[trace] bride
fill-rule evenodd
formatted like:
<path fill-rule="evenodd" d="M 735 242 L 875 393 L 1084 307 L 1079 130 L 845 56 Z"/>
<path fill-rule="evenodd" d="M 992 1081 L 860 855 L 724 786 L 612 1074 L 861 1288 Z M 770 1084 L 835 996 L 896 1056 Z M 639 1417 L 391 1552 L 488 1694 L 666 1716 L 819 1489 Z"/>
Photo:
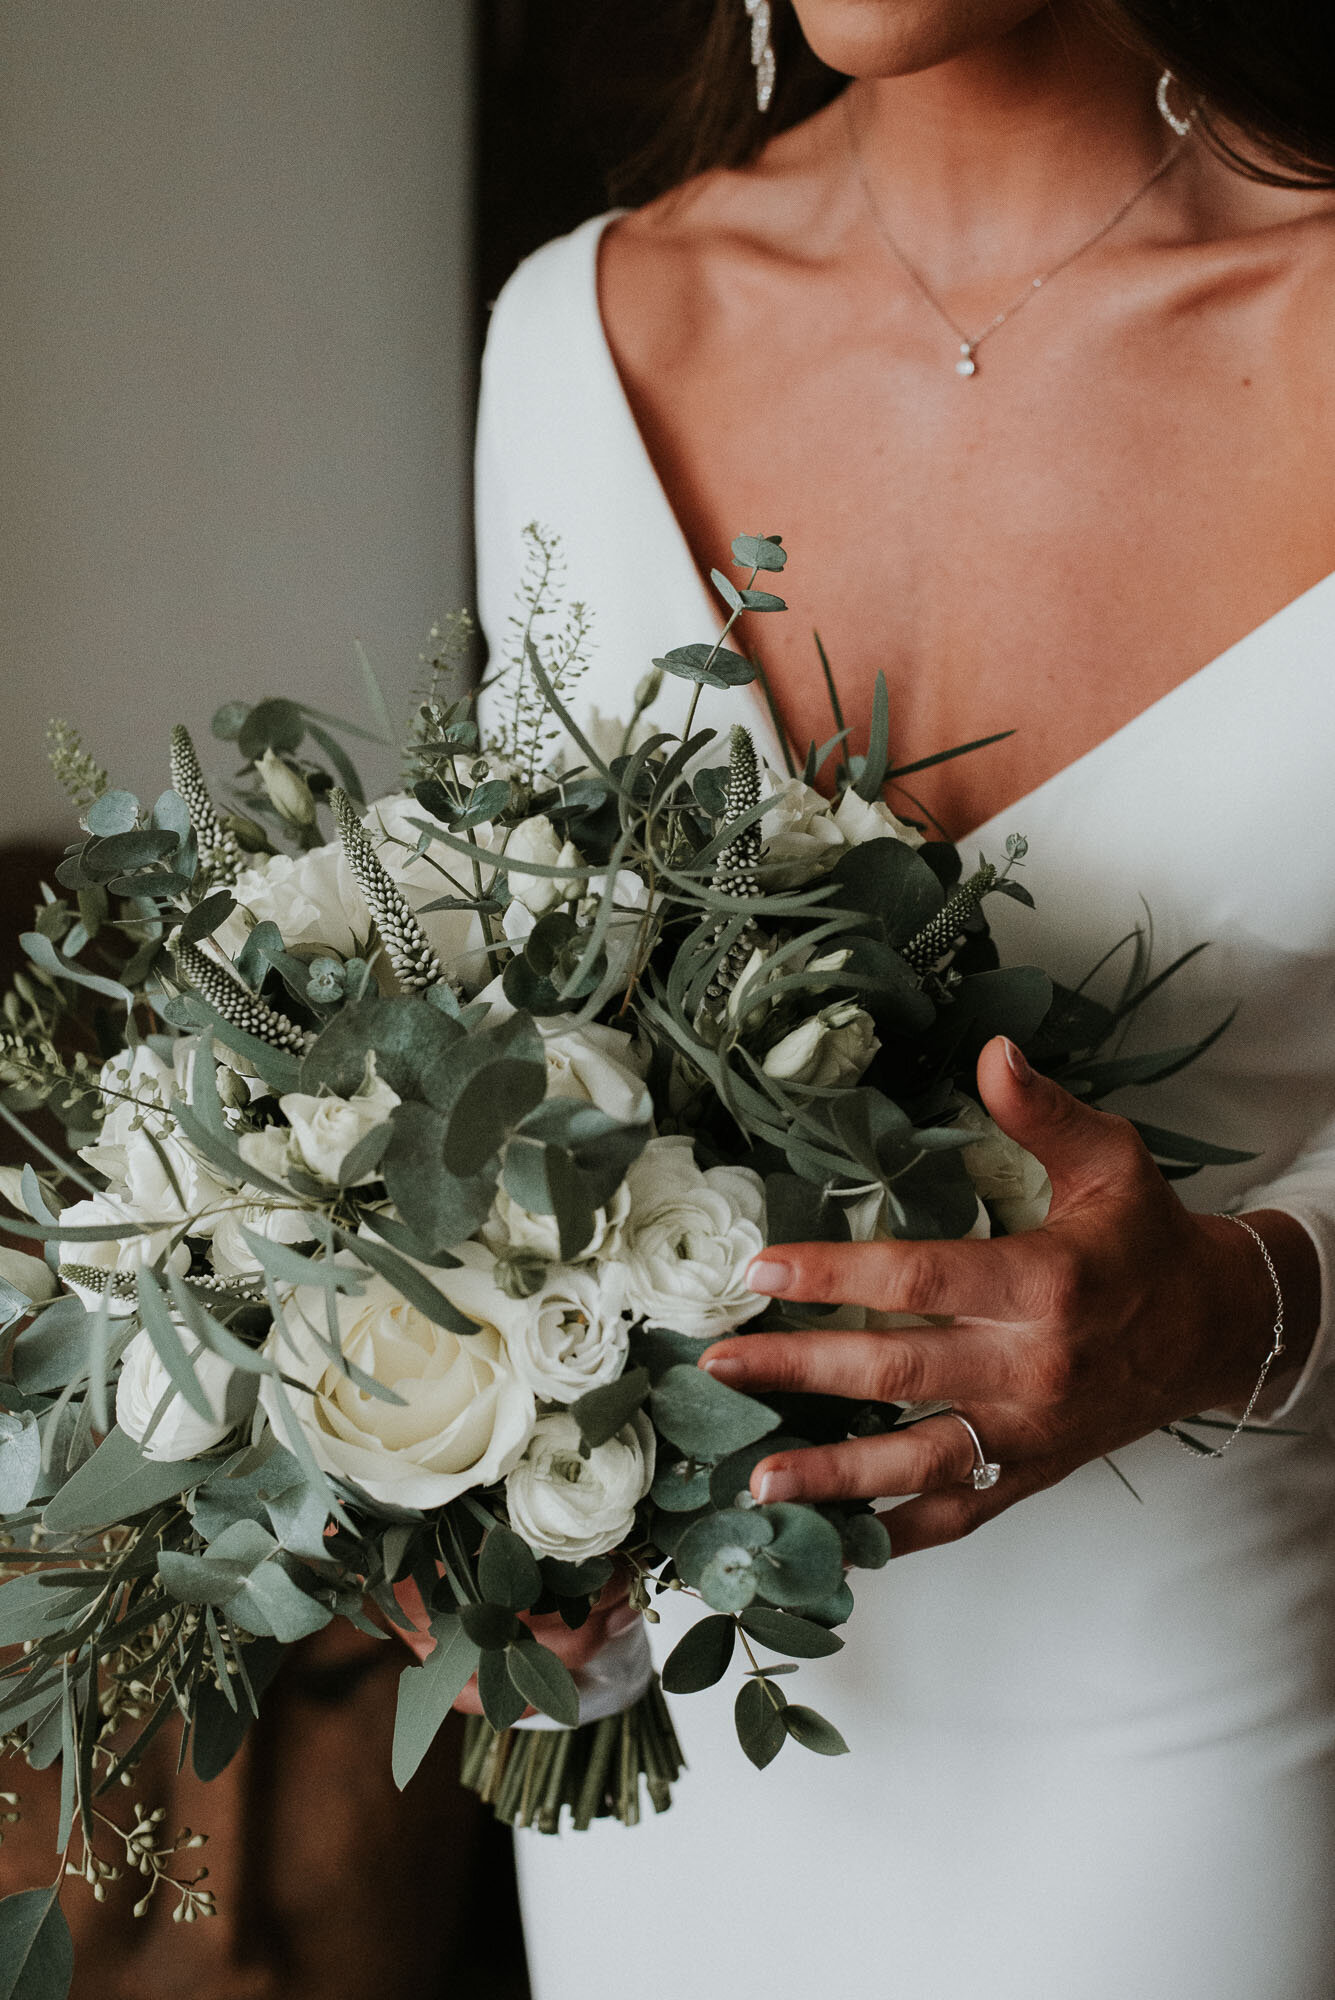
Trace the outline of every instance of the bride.
<path fill-rule="evenodd" d="M 912 807 L 972 850 L 1026 834 L 1037 914 L 1004 906 L 1002 947 L 1078 984 L 1102 949 L 1152 912 L 1160 958 L 1212 941 L 1155 1000 L 1152 1043 L 1189 1042 L 1236 1006 L 1234 1025 L 1194 1068 L 1123 1109 L 1256 1154 L 1170 1188 L 1126 1120 L 1082 1107 L 1000 1041 L 985 1051 L 978 1086 L 995 1120 L 1047 1167 L 1053 1202 L 1043 1229 L 988 1243 L 778 1247 L 751 1269 L 757 1290 L 948 1319 L 899 1332 L 754 1335 L 711 1348 L 702 1363 L 730 1383 L 956 1405 L 906 1435 L 772 1457 L 755 1472 L 758 1497 L 882 1496 L 896 1562 L 863 1583 L 847 1650 L 802 1675 L 854 1752 L 834 1761 L 789 1751 L 761 1775 L 736 1750 L 725 1693 L 694 1697 L 678 1719 L 691 1764 L 670 1813 L 646 1827 L 518 1842 L 536 1999 L 914 1995 L 916 2000 L 1328 2000 L 1335 1984 L 1335 1477 L 1328 1350 L 1335 1244 L 1335 836 L 1329 752 L 1335 720 L 1334 35 L 1316 0 L 1137 0 L 1121 9 L 1049 0 L 792 0 L 721 0 L 703 40 L 684 181 L 639 210 L 601 217 L 527 261 L 497 303 L 484 371 L 477 517 L 483 623 L 500 651 L 529 520 L 561 536 L 572 593 L 593 606 L 597 647 L 581 698 L 622 713 L 651 653 L 718 629 L 702 579 L 738 531 L 784 532 L 790 613 L 752 634 L 790 742 L 826 739 L 833 726 L 810 631 L 820 629 L 856 749 L 884 669 L 897 751 L 911 757 L 1009 728 L 1005 743 L 923 772 Z M 1197 1411 L 1245 1412 L 1259 1420 L 1218 1465 L 1183 1452 L 1158 1427 Z M 581 1664 L 629 1615 L 612 1605 L 563 1648 Z M 768 714 L 748 718 L 777 760 Z M 727 695 L 701 721 L 736 719 Z"/>

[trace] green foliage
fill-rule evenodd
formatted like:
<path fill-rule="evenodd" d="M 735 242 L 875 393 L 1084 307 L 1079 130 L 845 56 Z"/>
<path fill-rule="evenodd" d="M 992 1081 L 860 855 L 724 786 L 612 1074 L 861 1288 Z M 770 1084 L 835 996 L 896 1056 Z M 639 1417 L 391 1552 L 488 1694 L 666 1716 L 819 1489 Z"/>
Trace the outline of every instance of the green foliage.
<path fill-rule="evenodd" d="M 407 1664 L 400 1675 L 393 1736 L 392 1767 L 395 1784 L 402 1790 L 413 1776 L 457 1698 L 480 1662 L 479 1648 L 469 1636 L 457 1617 L 449 1613 L 436 1613 L 430 1620 L 430 1633 L 436 1644 L 424 1662 Z"/>
<path fill-rule="evenodd" d="M 65 2000 L 72 1979 L 74 1959 L 73 1942 L 59 1901 L 60 1877 L 50 1887 L 17 1892 L 0 1901 L 0 2000 Z"/>

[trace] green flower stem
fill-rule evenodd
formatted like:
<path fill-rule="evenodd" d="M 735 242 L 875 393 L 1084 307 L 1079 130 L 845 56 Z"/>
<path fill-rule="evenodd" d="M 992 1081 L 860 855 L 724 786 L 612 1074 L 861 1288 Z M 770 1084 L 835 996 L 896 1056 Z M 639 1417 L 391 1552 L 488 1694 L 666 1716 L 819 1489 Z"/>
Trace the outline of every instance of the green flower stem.
<path fill-rule="evenodd" d="M 595 1818 L 614 1818 L 624 1825 L 636 1825 L 641 1817 L 641 1778 L 655 1812 L 666 1810 L 684 1759 L 656 1676 L 644 1695 L 626 1711 L 573 1730 L 509 1730 L 498 1733 L 481 1717 L 466 1717 L 460 1780 L 489 1804 L 504 1823 L 557 1833 L 567 1810 L 575 1830 L 585 1830 Z"/>

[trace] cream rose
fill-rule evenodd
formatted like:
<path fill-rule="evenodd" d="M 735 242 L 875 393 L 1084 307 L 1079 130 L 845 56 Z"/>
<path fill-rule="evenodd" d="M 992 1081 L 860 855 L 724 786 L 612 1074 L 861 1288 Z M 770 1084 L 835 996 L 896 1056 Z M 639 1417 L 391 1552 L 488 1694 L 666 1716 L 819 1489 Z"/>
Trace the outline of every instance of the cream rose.
<path fill-rule="evenodd" d="M 254 1278 L 261 1275 L 263 1266 L 245 1239 L 243 1229 L 266 1240 L 295 1246 L 312 1241 L 311 1219 L 308 1213 L 296 1205 L 286 1206 L 259 1201 L 238 1206 L 230 1205 L 215 1218 L 209 1244 L 209 1260 L 216 1275 L 226 1278 Z"/>
<path fill-rule="evenodd" d="M 1051 1180 L 1039 1160 L 1002 1132 L 990 1117 L 970 1099 L 961 1099 L 953 1121 L 958 1128 L 978 1134 L 976 1141 L 963 1149 L 963 1162 L 981 1199 L 986 1202 L 1008 1235 L 1039 1228 L 1046 1219 L 1052 1196 Z"/>
<path fill-rule="evenodd" d="M 241 952 L 251 927 L 262 921 L 275 923 L 289 951 L 311 951 L 320 948 L 346 958 L 361 954 L 371 932 L 371 920 L 339 842 L 331 842 L 294 856 L 283 854 L 258 858 L 240 872 L 232 891 L 239 906 L 215 932 L 216 944 L 234 960 Z"/>
<path fill-rule="evenodd" d="M 804 882 L 834 863 L 845 850 L 849 840 L 834 819 L 830 801 L 798 778 L 782 777 L 765 765 L 762 778 L 764 793 L 770 801 L 760 823 L 764 845 L 760 870 L 766 887 L 775 889 Z"/>
<path fill-rule="evenodd" d="M 125 1349 L 116 1391 L 115 1410 L 119 1428 L 140 1445 L 146 1458 L 174 1462 L 197 1457 L 222 1441 L 235 1426 L 227 1413 L 227 1398 L 235 1372 L 229 1363 L 199 1343 L 196 1337 L 177 1320 L 177 1332 L 213 1414 L 212 1420 L 200 1416 L 172 1386 L 172 1380 L 148 1333 L 141 1330 L 133 1336 Z M 149 1437 L 153 1416 L 166 1397 L 166 1404 Z"/>
<path fill-rule="evenodd" d="M 506 1500 L 512 1527 L 535 1553 L 577 1563 L 616 1548 L 630 1533 L 637 1505 L 652 1484 L 654 1464 L 653 1431 L 642 1415 L 583 1458 L 579 1425 L 573 1416 L 561 1411 L 539 1418 L 526 1454 L 506 1480 Z"/>
<path fill-rule="evenodd" d="M 346 1359 L 403 1399 L 391 1404 L 354 1385 L 316 1335 L 328 1336 L 325 1292 L 297 1287 L 265 1348 L 287 1376 L 302 1384 L 286 1391 L 287 1401 L 318 1462 L 329 1473 L 352 1482 L 372 1499 L 405 1508 L 438 1508 L 465 1491 L 499 1480 L 517 1462 L 534 1428 L 534 1395 L 515 1372 L 502 1328 L 511 1322 L 516 1306 L 494 1283 L 492 1255 L 480 1245 L 468 1243 L 459 1251 L 464 1261 L 457 1269 L 425 1271 L 435 1286 L 477 1326 L 476 1334 L 460 1335 L 433 1323 L 384 1278 L 362 1273 L 359 1295 L 337 1294 L 334 1316 L 338 1339 Z M 287 1440 L 290 1420 L 269 1378 L 261 1380 L 260 1401 L 276 1434 Z"/>
<path fill-rule="evenodd" d="M 828 1006 L 783 1036 L 764 1057 L 763 1070 L 776 1080 L 837 1089 L 857 1082 L 880 1047 L 871 1017 L 853 1002 L 841 1002 Z"/>
<path fill-rule="evenodd" d="M 870 840 L 882 838 L 895 838 L 914 848 L 923 845 L 923 835 L 915 828 L 900 820 L 882 800 L 866 801 L 850 788 L 843 796 L 833 814 L 834 825 L 849 845 L 860 845 Z"/>
<path fill-rule="evenodd" d="M 367 1059 L 367 1073 L 360 1088 L 349 1098 L 292 1092 L 281 1097 L 278 1104 L 290 1127 L 291 1162 L 330 1184 L 339 1184 L 344 1161 L 369 1133 L 386 1122 L 401 1099 L 391 1087 L 376 1075 L 373 1055 Z M 375 1177 L 374 1171 L 360 1176 L 358 1186 Z"/>
<path fill-rule="evenodd" d="M 56 1251 L 63 1281 L 91 1309 L 98 1308 L 105 1289 L 110 1294 L 109 1310 L 114 1317 L 130 1316 L 138 1308 L 132 1286 L 123 1286 L 120 1297 L 111 1281 L 118 1276 L 130 1277 L 141 1266 L 155 1263 L 173 1243 L 174 1227 L 164 1227 L 102 1241 L 57 1239 Z M 144 1215 L 129 1202 L 108 1192 L 72 1204 L 61 1212 L 59 1221 L 71 1229 L 103 1225 L 113 1228 L 159 1221 L 158 1216 Z M 190 1253 L 185 1243 L 176 1243 L 167 1256 L 167 1268 L 180 1277 L 190 1268 Z M 68 1272 L 81 1266 L 103 1275 L 100 1283 L 88 1284 L 71 1277 Z"/>
<path fill-rule="evenodd" d="M 763 1185 L 755 1173 L 743 1167 L 698 1168 L 688 1136 L 652 1138 L 626 1175 L 631 1213 L 621 1232 L 618 1252 L 626 1273 L 626 1304 L 635 1316 L 702 1340 L 717 1339 L 762 1310 L 769 1301 L 746 1288 L 742 1275 L 751 1258 L 762 1249 Z"/>
<path fill-rule="evenodd" d="M 541 1401 L 570 1403 L 589 1390 L 620 1378 L 629 1347 L 629 1321 L 624 1312 L 625 1276 L 616 1264 L 597 1269 L 561 1267 L 550 1270 L 538 1292 L 515 1302 L 507 1337 L 511 1359 L 518 1373 Z"/>
<path fill-rule="evenodd" d="M 622 1123 L 643 1124 L 652 1116 L 652 1103 L 643 1079 L 645 1062 L 629 1033 L 596 1023 L 570 1030 L 540 1020 L 547 1070 L 547 1096 L 587 1101 Z"/>

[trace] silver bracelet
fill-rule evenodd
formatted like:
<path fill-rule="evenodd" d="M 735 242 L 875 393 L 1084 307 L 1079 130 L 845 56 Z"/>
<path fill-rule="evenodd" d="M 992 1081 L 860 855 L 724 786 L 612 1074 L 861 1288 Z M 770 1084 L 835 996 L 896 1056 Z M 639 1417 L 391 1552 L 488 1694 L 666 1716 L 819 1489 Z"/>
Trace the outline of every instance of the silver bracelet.
<path fill-rule="evenodd" d="M 1219 1446 L 1209 1449 L 1199 1445 L 1186 1443 L 1173 1425 L 1168 1427 L 1176 1442 L 1194 1457 L 1212 1460 L 1220 1458 L 1246 1426 L 1253 1413 L 1273 1364 L 1284 1352 L 1284 1301 L 1279 1278 L 1273 1259 L 1263 1238 L 1251 1225 L 1238 1216 L 1221 1213 L 1218 1219 L 1228 1220 L 1247 1233 L 1258 1246 L 1274 1289 L 1276 1312 L 1271 1345 L 1246 1408 L 1234 1428 Z"/>

